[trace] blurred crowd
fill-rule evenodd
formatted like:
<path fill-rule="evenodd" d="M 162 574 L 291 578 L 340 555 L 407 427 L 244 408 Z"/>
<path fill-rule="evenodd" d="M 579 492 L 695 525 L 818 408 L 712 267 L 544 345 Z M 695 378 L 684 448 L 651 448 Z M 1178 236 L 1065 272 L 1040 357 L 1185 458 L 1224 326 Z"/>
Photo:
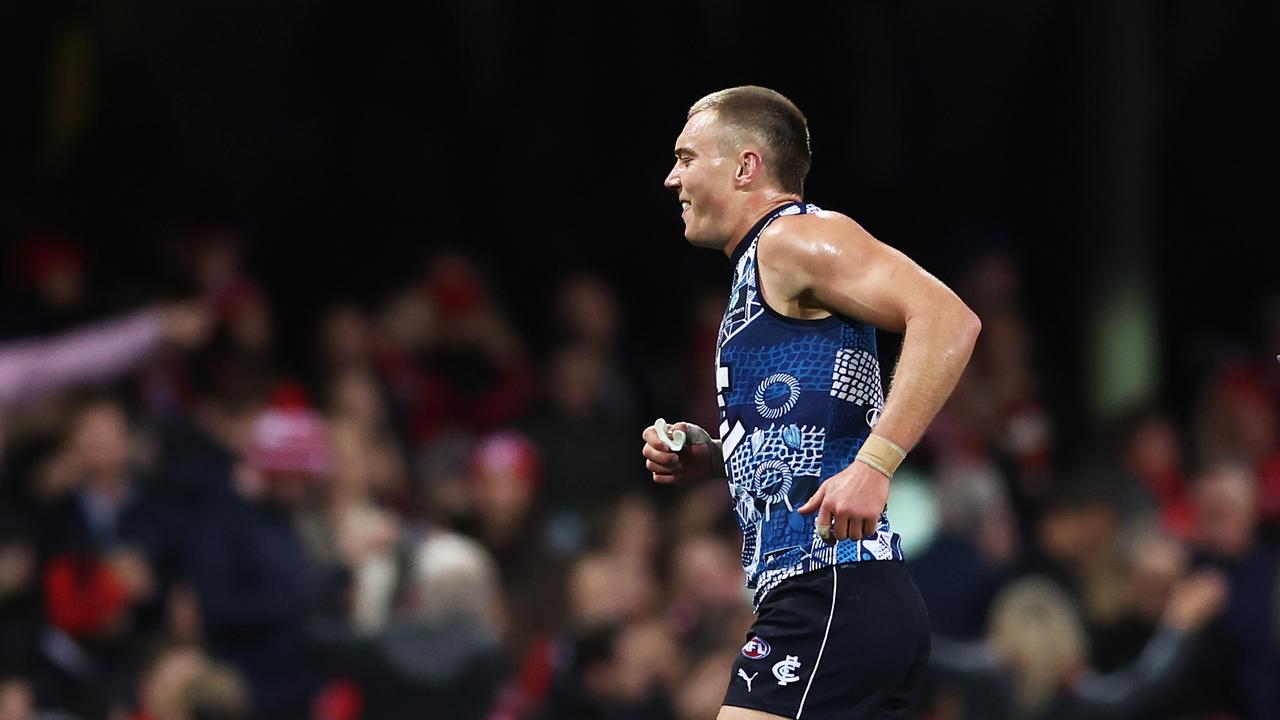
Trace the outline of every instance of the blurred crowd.
<path fill-rule="evenodd" d="M 715 716 L 752 616 L 738 556 L 741 540 L 723 483 L 679 489 L 653 487 L 640 457 L 640 432 L 658 416 L 717 426 L 711 363 L 726 288 L 710 287 L 681 326 L 657 341 L 628 332 L 627 310 L 604 274 L 583 271 L 558 278 L 539 338 L 514 327 L 487 260 L 454 251 L 432 251 L 414 281 L 384 294 L 315 307 L 303 364 L 287 361 L 272 289 L 259 281 L 237 233 L 211 230 L 182 240 L 180 292 L 144 297 L 130 309 L 108 307 L 84 245 L 56 232 L 26 237 L 7 259 L 0 359 L 0 720 L 456 719 L 519 720 L 709 719 Z M 1055 379 L 1042 371 L 1015 256 L 993 252 L 969 266 L 955 287 L 984 321 L 984 333 L 957 391 L 894 483 L 889 507 L 934 624 L 933 669 L 919 718 L 1279 718 L 1280 366 L 1267 354 L 1225 345 L 1199 381 L 1190 413 L 1155 399 L 1086 430 L 1050 402 Z M 1280 311 L 1273 311 L 1268 335 L 1259 345 L 1280 347 Z"/>

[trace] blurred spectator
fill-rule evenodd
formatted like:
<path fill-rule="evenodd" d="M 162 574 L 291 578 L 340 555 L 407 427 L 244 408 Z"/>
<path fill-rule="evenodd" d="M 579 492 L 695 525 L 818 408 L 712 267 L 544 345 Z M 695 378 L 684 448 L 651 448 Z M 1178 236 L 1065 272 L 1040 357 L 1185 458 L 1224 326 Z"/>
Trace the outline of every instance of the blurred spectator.
<path fill-rule="evenodd" d="M 415 486 L 417 500 L 415 507 L 417 513 L 430 521 L 453 527 L 466 527 L 475 512 L 469 480 L 475 441 L 470 435 L 459 432 L 451 432 L 437 437 L 427 446 L 419 448 L 414 459 Z"/>
<path fill-rule="evenodd" d="M 424 713 L 453 720 L 483 720 L 494 705 L 501 682 L 508 676 L 508 661 L 502 645 L 502 629 L 506 623 L 496 567 L 487 552 L 475 542 L 450 533 L 432 534 L 410 550 L 403 591 L 395 600 L 386 627 L 366 638 L 352 633 L 340 624 L 324 624 L 314 629 L 312 642 L 329 671 L 353 680 L 359 689 L 360 716 L 366 720 L 409 720 L 423 717 Z"/>
<path fill-rule="evenodd" d="M 523 659 L 535 644 L 544 641 L 550 629 L 560 627 L 564 620 L 562 581 L 567 565 L 550 542 L 538 491 L 542 485 L 542 459 L 538 448 L 526 437 L 515 431 L 505 431 L 486 436 L 475 447 L 468 474 L 471 514 L 458 527 L 474 534 L 493 554 L 499 569 L 512 619 L 509 647 L 515 657 Z"/>
<path fill-rule="evenodd" d="M 541 533 L 540 518 L 533 512 L 541 480 L 541 457 L 536 446 L 519 432 L 507 431 L 488 436 L 476 444 L 471 462 L 468 483 L 477 535 L 499 559 L 500 566 L 513 570 L 518 563 L 515 558 L 532 545 L 538 544 Z"/>
<path fill-rule="evenodd" d="M 613 290 L 602 277 L 591 273 L 580 273 L 563 280 L 556 289 L 555 318 L 559 345 L 575 344 L 591 348 L 601 359 L 601 396 L 604 408 L 617 420 L 625 422 L 643 415 L 649 404 L 646 397 L 647 380 L 643 372 L 647 359 L 638 348 L 625 346 L 620 307 Z"/>
<path fill-rule="evenodd" d="M 262 394 L 281 380 L 283 374 L 276 356 L 276 329 L 269 298 L 263 290 L 246 281 L 227 290 L 224 297 L 219 298 L 215 307 L 223 329 L 208 351 L 198 359 L 193 370 L 193 381 L 201 393 L 207 396 L 223 397 Z"/>
<path fill-rule="evenodd" d="M 693 666 L 679 685 L 675 699 L 676 717 L 680 720 L 699 720 L 716 717 L 723 702 L 726 688 L 724 678 L 730 676 L 737 648 L 730 648 L 704 657 Z"/>
<path fill-rule="evenodd" d="M 686 653 L 695 656 L 714 652 L 723 648 L 740 646 L 742 628 L 749 627 L 752 620 L 749 600 L 743 582 L 738 553 L 719 538 L 703 535 L 683 538 L 674 546 L 670 563 L 669 597 L 665 618 Z M 723 700 L 723 675 L 718 680 Z"/>
<path fill-rule="evenodd" d="M 326 595 L 325 581 L 311 561 L 296 527 L 300 508 L 315 484 L 329 476 L 332 460 L 327 428 L 321 416 L 308 408 L 298 389 L 281 387 L 271 406 L 253 419 L 244 465 L 239 466 L 225 489 L 208 497 L 190 529 L 187 565 L 199 600 L 211 653 L 232 664 L 245 675 L 252 692 L 255 717 L 279 719 L 306 718 L 311 697 L 317 686 L 317 675 L 307 659 L 304 638 L 306 620 Z"/>
<path fill-rule="evenodd" d="M 553 511 L 568 508 L 581 515 L 634 488 L 647 487 L 642 466 L 629 461 L 635 453 L 635 425 L 618 421 L 605 405 L 602 386 L 603 360 L 597 351 L 585 345 L 572 345 L 554 350 L 546 376 L 546 401 L 521 423 L 527 435 L 543 449 L 547 503 Z"/>
<path fill-rule="evenodd" d="M 1278 569 L 1275 549 L 1258 542 L 1258 487 L 1247 465 L 1225 462 L 1212 465 L 1197 478 L 1192 492 L 1197 512 L 1193 544 L 1196 565 L 1217 569 L 1226 576 L 1232 595 L 1219 624 L 1212 654 L 1204 660 L 1203 689 L 1217 704 L 1247 718 L 1280 717 L 1280 688 L 1274 680 L 1280 676 L 1280 660 L 1277 649 L 1275 609 Z"/>
<path fill-rule="evenodd" d="M 1096 675 L 1086 666 L 1088 651 L 1083 627 L 1069 596 L 1046 578 L 1030 577 L 1014 581 L 996 598 L 985 643 L 963 643 L 935 637 L 931 665 L 943 681 L 944 692 L 959 698 L 962 718 L 1027 718 L 1065 720 L 1072 718 L 1125 718 L 1168 715 L 1169 690 L 1187 676 L 1186 667 L 1200 629 L 1219 611 L 1228 594 L 1223 579 L 1215 573 L 1203 573 L 1181 582 L 1173 592 L 1158 635 L 1146 646 L 1140 659 L 1127 669 L 1107 675 Z"/>
<path fill-rule="evenodd" d="M 253 278 L 244 265 L 245 238 L 229 228 L 211 227 L 189 231 L 184 238 L 186 273 L 220 324 L 220 331 L 207 351 L 193 360 L 189 375 L 196 394 L 206 398 L 239 398 L 265 395 L 285 375 L 276 356 L 277 329 L 268 291 Z"/>
<path fill-rule="evenodd" d="M 725 309 L 725 297 L 719 289 L 701 296 L 692 315 L 692 327 L 676 358 L 677 369 L 670 390 L 661 393 L 659 407 L 684 407 L 684 413 L 677 416 L 708 429 L 719 427 L 719 408 L 716 401 L 719 390 L 715 387 L 715 373 L 707 370 L 707 358 L 715 357 L 715 348 Z"/>
<path fill-rule="evenodd" d="M 192 228 L 182 232 L 179 246 L 183 253 L 182 259 L 186 273 L 200 293 L 220 312 L 225 301 L 236 293 L 236 288 L 247 281 L 244 266 L 245 238 L 231 227 L 208 226 Z"/>
<path fill-rule="evenodd" d="M 996 248 L 991 248 L 977 254 L 960 283 L 960 293 L 973 310 L 982 317 L 999 313 L 1022 305 L 1023 276 L 1016 257 L 1010 252 Z"/>
<path fill-rule="evenodd" d="M 457 253 L 441 253 L 433 257 L 423 284 L 396 299 L 386 320 L 388 345 L 381 351 L 380 366 L 408 418 L 413 443 L 426 444 L 446 429 L 459 428 L 473 433 L 489 431 L 514 420 L 526 409 L 535 391 L 535 381 L 522 339 L 512 330 L 481 278 L 479 269 L 467 258 Z"/>
<path fill-rule="evenodd" d="M 657 608 L 657 578 L 643 567 L 627 563 L 604 552 L 596 551 L 581 556 L 569 570 L 567 579 L 569 612 L 574 625 L 595 625 L 633 620 L 646 616 Z"/>
<path fill-rule="evenodd" d="M 138 711 L 132 720 L 246 720 L 250 717 L 248 690 L 240 676 L 228 668 L 214 663 L 196 646 L 178 644 L 160 649 L 143 673 L 138 692 Z"/>
<path fill-rule="evenodd" d="M 604 540 L 606 549 L 620 564 L 641 569 L 646 572 L 654 572 L 658 565 L 661 536 L 661 530 L 656 508 L 645 496 L 631 492 L 619 497 L 610 514 Z"/>
<path fill-rule="evenodd" d="M 665 720 L 676 718 L 671 696 L 685 671 L 678 648 L 663 624 L 653 621 L 620 625 L 606 624 L 583 630 L 574 639 L 570 663 L 561 669 L 540 719 L 574 718 L 578 720 Z"/>
<path fill-rule="evenodd" d="M 1182 544 L 1149 519 L 1130 523 L 1117 539 L 1113 568 L 1106 575 L 1115 592 L 1108 597 L 1112 604 L 1105 613 L 1094 614 L 1088 628 L 1091 666 L 1101 672 L 1113 672 L 1136 661 L 1149 640 L 1158 631 L 1158 624 L 1167 607 L 1173 588 L 1186 576 L 1189 566 L 1188 553 Z"/>
<path fill-rule="evenodd" d="M 940 470 L 936 482 L 937 505 L 940 512 L 938 535 L 924 552 L 908 559 L 908 566 L 929 610 L 930 622 L 934 632 L 954 639 L 973 640 L 982 634 L 993 598 L 1012 570 L 1018 551 L 1017 528 L 998 474 L 990 467 L 952 464 Z"/>
<path fill-rule="evenodd" d="M 149 308 L 124 317 L 82 328 L 54 338 L 16 341 L 0 344 L 0 440 L 2 440 L 5 416 L 74 385 L 108 381 L 132 369 L 167 341 L 184 348 L 193 348 L 207 341 L 211 327 L 211 316 L 200 304 L 187 303 Z"/>
<path fill-rule="evenodd" d="M 348 420 L 330 424 L 330 435 L 334 462 L 331 481 L 323 485 L 312 503 L 301 514 L 300 526 L 315 564 L 335 577 L 350 576 L 351 582 L 349 596 L 343 604 L 345 613 L 361 632 L 372 632 L 381 628 L 386 619 L 386 598 L 392 591 L 396 573 L 396 547 L 401 530 L 400 518 L 377 503 L 378 490 L 374 474 L 385 468 L 376 455 L 376 446 L 357 425 Z"/>
<path fill-rule="evenodd" d="M 329 308 L 322 318 L 317 353 L 319 362 L 329 374 L 347 370 L 359 370 L 370 369 L 374 366 L 376 349 L 374 333 L 370 320 L 355 303 L 340 303 Z"/>
<path fill-rule="evenodd" d="M 84 245 L 61 231 L 48 229 L 31 232 L 20 238 L 6 264 L 21 291 L 8 306 L 11 310 L 1 321 L 0 336 L 42 334 L 61 331 L 90 320 L 91 312 L 87 267 L 89 258 Z"/>
<path fill-rule="evenodd" d="M 1271 392 L 1265 376 L 1249 363 L 1238 362 L 1227 364 L 1208 382 L 1195 412 L 1196 451 L 1202 465 L 1225 461 L 1238 461 L 1253 470 L 1264 468 L 1280 449 L 1280 411 L 1277 407 L 1278 400 Z"/>
<path fill-rule="evenodd" d="M 29 654 L 35 643 L 35 628 L 41 624 L 43 617 L 42 598 L 36 584 L 38 561 L 35 546 L 26 527 L 3 516 L 8 514 L 0 512 L 0 678 L 23 670 L 28 666 Z"/>
<path fill-rule="evenodd" d="M 1120 422 L 1120 429 L 1115 433 L 1120 443 L 1119 460 L 1121 467 L 1138 480 L 1152 498 L 1165 528 L 1179 538 L 1187 538 L 1191 531 L 1195 515 L 1184 472 L 1183 450 L 1177 429 L 1172 420 L 1164 411 L 1156 408 L 1144 408 L 1130 414 Z"/>
<path fill-rule="evenodd" d="M 999 468 L 1020 534 L 1028 540 L 1040 515 L 1055 490 L 1052 462 L 1056 447 L 1055 427 L 1043 396 L 1044 390 L 1036 365 L 1034 337 L 1024 311 L 1021 271 L 1012 256 L 1000 250 L 980 255 L 959 284 L 961 294 L 982 320 L 984 330 L 971 360 L 951 397 L 930 427 L 926 442 L 940 463 L 980 464 L 995 463 Z"/>
<path fill-rule="evenodd" d="M 72 715 L 60 710 L 38 707 L 35 694 L 30 684 L 23 680 L 12 678 L 0 678 L 0 720 L 82 720 L 79 716 Z"/>
<path fill-rule="evenodd" d="M 58 637 L 61 646 L 80 657 L 76 674 L 92 684 L 94 694 L 105 688 L 112 703 L 122 704 L 134 681 L 129 674 L 137 663 L 142 640 L 163 628 L 165 599 L 178 570 L 183 522 L 177 504 L 156 478 L 145 478 L 136 460 L 136 441 L 123 407 L 113 398 L 101 395 L 82 404 L 73 413 L 67 438 L 52 460 L 62 477 L 43 493 L 51 504 L 43 509 L 38 532 L 49 637 Z M 66 653 L 45 653 L 55 660 Z"/>
<path fill-rule="evenodd" d="M 1107 466 L 1086 465 L 1055 491 L 1036 527 L 1034 554 L 1028 558 L 1027 567 L 1037 572 L 1050 575 L 1074 590 L 1085 603 L 1087 617 L 1097 612 L 1109 612 L 1118 596 L 1112 584 L 1118 540 L 1124 526 L 1125 508 L 1132 506 L 1134 488 L 1131 480 Z"/>
<path fill-rule="evenodd" d="M 21 680 L 7 678 L 0 681 L 0 720 L 32 720 L 35 710 L 35 699 L 33 691 L 27 683 Z"/>
<path fill-rule="evenodd" d="M 361 456 L 344 465 L 355 488 L 382 504 L 391 506 L 402 512 L 410 512 L 413 498 L 406 460 L 400 437 L 394 427 L 386 396 L 377 377 L 369 368 L 352 368 L 335 372 L 328 380 L 328 414 L 336 428 L 343 427 L 351 441 L 343 448 L 358 449 Z"/>
<path fill-rule="evenodd" d="M 496 268 L 453 252 L 436 252 L 426 273 L 369 313 L 362 297 L 327 306 L 304 368 L 325 402 L 322 419 L 292 390 L 266 400 L 287 368 L 275 316 L 269 298 L 282 287 L 257 282 L 244 237 L 218 227 L 188 236 L 189 277 L 200 301 L 162 305 L 55 336 L 44 335 L 91 311 L 85 248 L 51 235 L 12 256 L 23 294 L 5 325 L 43 335 L 0 344 L 0 445 L 7 441 L 0 526 L 0 720 L 136 714 L 139 720 L 258 717 L 343 720 L 438 716 L 487 719 L 714 717 L 750 611 L 739 565 L 740 539 L 723 482 L 653 497 L 633 444 L 652 404 L 712 428 L 718 421 L 713 374 L 703 366 L 722 321 L 723 294 L 693 295 L 688 336 L 671 349 L 630 347 L 616 285 L 596 273 L 571 274 L 556 285 L 545 324 L 515 328 L 485 278 Z M 1022 296 L 1024 281 L 1012 255 L 996 252 L 980 257 L 962 290 L 989 330 L 917 459 L 932 471 L 940 533 L 909 560 L 933 618 L 940 685 L 928 709 L 935 717 L 1112 717 L 1134 708 L 1199 716 L 1271 717 L 1275 712 L 1277 528 L 1280 524 L 1280 366 L 1239 353 L 1205 381 L 1189 444 L 1179 435 L 1186 419 L 1163 407 L 1141 407 L 1115 424 L 1105 463 L 1092 465 L 1054 429 L 1073 425 L 1051 412 L 1046 395 L 1061 384 L 1037 369 L 1035 349 L 1045 340 Z M 137 367 L 148 373 L 88 402 L 59 391 L 117 379 Z M 181 641 L 143 665 L 139 649 L 158 632 Z M 1219 570 L 1231 588 L 1223 613 L 1217 579 L 1190 575 L 1192 566 Z M 1064 585 L 1050 590 L 1018 576 L 1048 573 Z M 1280 326 L 1263 308 L 1262 348 Z M 548 347 L 535 376 L 527 347 Z M 1189 483 L 1187 456 L 1208 468 Z M 218 667 L 197 643 L 238 671 Z"/>

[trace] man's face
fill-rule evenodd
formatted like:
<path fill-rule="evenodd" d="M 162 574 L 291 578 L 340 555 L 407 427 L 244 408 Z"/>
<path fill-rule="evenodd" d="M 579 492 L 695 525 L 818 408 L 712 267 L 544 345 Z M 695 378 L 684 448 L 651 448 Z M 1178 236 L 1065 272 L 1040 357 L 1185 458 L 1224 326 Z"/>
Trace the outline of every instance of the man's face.
<path fill-rule="evenodd" d="M 714 111 L 703 111 L 690 118 L 675 143 L 675 163 L 664 182 L 665 186 L 677 191 L 685 225 L 685 237 L 692 244 L 702 247 L 722 249 L 731 241 L 727 234 L 732 231 L 732 203 L 735 191 L 734 181 L 737 168 L 736 158 L 724 154 L 724 128 L 718 123 Z"/>

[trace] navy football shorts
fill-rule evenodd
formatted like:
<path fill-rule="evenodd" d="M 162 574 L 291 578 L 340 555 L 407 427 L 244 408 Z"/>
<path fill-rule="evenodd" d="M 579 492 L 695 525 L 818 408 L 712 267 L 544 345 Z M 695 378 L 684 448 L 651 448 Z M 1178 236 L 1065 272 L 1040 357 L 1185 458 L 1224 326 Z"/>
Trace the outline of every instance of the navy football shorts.
<path fill-rule="evenodd" d="M 818 570 L 786 579 L 767 594 L 734 665 L 724 704 L 757 710 L 799 720 L 866 720 L 904 717 L 923 681 L 930 648 L 930 628 L 923 600 L 903 564 L 896 561 L 864 561 Z"/>

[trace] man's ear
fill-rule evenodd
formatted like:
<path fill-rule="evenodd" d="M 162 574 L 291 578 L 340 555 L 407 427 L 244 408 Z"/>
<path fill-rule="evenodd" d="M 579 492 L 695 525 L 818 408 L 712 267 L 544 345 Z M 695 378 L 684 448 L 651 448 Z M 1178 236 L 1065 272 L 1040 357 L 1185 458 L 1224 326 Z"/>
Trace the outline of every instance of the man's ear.
<path fill-rule="evenodd" d="M 759 151 L 753 148 L 748 148 L 740 151 L 735 176 L 735 180 L 738 187 L 744 187 L 760 177 L 764 171 L 764 160 Z"/>

